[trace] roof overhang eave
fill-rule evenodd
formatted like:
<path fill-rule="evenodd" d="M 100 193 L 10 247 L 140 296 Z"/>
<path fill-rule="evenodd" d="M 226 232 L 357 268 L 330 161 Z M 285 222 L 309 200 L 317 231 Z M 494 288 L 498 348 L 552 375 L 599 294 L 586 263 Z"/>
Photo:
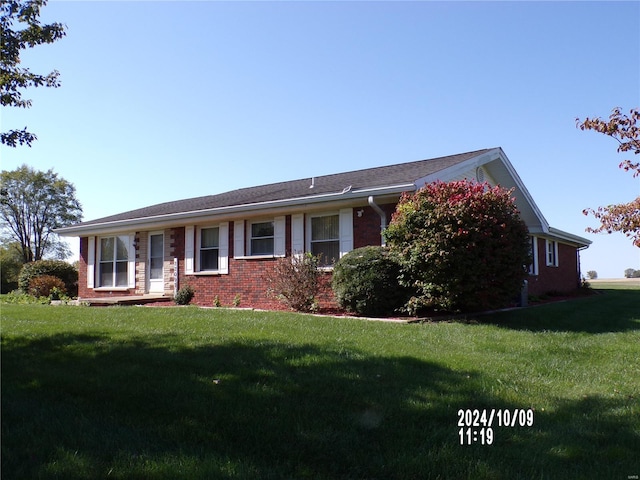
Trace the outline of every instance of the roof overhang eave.
<path fill-rule="evenodd" d="M 307 204 L 325 203 L 363 198 L 367 198 L 371 195 L 376 196 L 398 194 L 409 191 L 413 191 L 417 188 L 414 182 L 396 185 L 364 188 L 316 195 L 228 206 L 166 214 L 102 222 L 85 225 L 80 224 L 54 229 L 55 233 L 62 236 L 74 237 L 119 231 L 143 230 L 147 228 L 191 223 L 206 217 L 228 217 L 246 213 L 251 214 L 256 212 L 278 208 L 297 207 Z"/>
<path fill-rule="evenodd" d="M 548 232 L 550 236 L 555 238 L 566 243 L 572 244 L 576 245 L 579 249 L 586 248 L 593 242 L 583 237 L 566 232 L 553 227 L 549 227 Z"/>

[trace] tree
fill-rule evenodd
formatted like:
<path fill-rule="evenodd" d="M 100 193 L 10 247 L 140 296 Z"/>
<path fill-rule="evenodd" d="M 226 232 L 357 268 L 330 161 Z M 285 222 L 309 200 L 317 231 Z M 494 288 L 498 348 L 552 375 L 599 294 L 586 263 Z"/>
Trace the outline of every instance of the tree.
<path fill-rule="evenodd" d="M 60 84 L 58 80 L 59 72 L 55 70 L 45 75 L 33 74 L 28 68 L 20 67 L 20 54 L 21 50 L 43 44 L 52 43 L 65 36 L 64 24 L 56 23 L 41 25 L 39 21 L 40 9 L 46 4 L 46 0 L 2 0 L 0 21 L 1 31 L 0 82 L 1 105 L 28 108 L 32 105 L 31 100 L 23 99 L 20 89 L 43 86 L 57 88 Z M 1 143 L 13 147 L 25 144 L 29 146 L 37 139 L 36 135 L 27 131 L 26 127 L 21 130 L 12 130 L 1 133 Z M 23 30 L 13 30 L 14 21 L 25 25 Z"/>
<path fill-rule="evenodd" d="M 15 243 L 4 244 L 0 245 L 0 293 L 7 293 L 18 288 L 18 279 L 23 263 L 23 259 L 20 250 L 19 244 Z"/>
<path fill-rule="evenodd" d="M 403 195 L 385 233 L 389 246 L 399 259 L 402 267 L 400 283 L 415 290 L 415 295 L 406 306 L 409 313 L 416 313 L 423 308 L 433 308 L 454 311 L 472 311 L 502 307 L 517 298 L 527 274 L 525 268 L 530 262 L 528 230 L 521 218 L 509 191 L 497 186 L 466 181 L 438 182 L 427 185 L 413 195 Z"/>
<path fill-rule="evenodd" d="M 11 239 L 19 243 L 24 263 L 42 259 L 45 255 L 58 253 L 57 257 L 64 256 L 65 250 L 52 230 L 80 221 L 82 217 L 82 208 L 75 196 L 75 186 L 60 177 L 50 169 L 46 172 L 38 171 L 24 165 L 13 171 L 2 171 L 0 178 L 0 224 Z"/>
<path fill-rule="evenodd" d="M 629 115 L 622 114 L 620 108 L 615 108 L 610 116 L 608 121 L 598 118 L 591 119 L 587 117 L 583 122 L 576 118 L 577 127 L 583 130 L 594 130 L 609 136 L 617 140 L 619 144 L 617 149 L 619 153 L 632 151 L 635 155 L 640 154 L 640 116 L 640 109 L 631 109 Z M 608 232 L 606 233 L 620 232 L 631 238 L 635 246 L 640 247 L 640 196 L 628 203 L 598 207 L 596 210 L 589 208 L 582 211 L 586 215 L 592 214 L 602 224 L 596 228 L 586 228 L 588 232 L 595 233 Z M 632 171 L 634 178 L 640 175 L 640 162 L 633 162 L 628 159 L 620 163 L 619 167 L 628 172 Z"/>
<path fill-rule="evenodd" d="M 624 274 L 625 278 L 640 278 L 640 270 L 636 270 L 632 268 L 628 268 L 630 269 L 625 269 Z"/>

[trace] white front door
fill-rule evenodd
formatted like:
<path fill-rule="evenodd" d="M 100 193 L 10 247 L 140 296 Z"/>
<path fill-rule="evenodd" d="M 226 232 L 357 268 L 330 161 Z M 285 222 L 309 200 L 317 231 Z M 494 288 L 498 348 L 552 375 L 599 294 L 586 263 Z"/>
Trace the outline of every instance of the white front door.
<path fill-rule="evenodd" d="M 149 245 L 148 250 L 149 254 L 148 265 L 148 277 L 149 293 L 160 293 L 164 291 L 164 237 L 162 232 L 153 232 L 149 234 Z"/>

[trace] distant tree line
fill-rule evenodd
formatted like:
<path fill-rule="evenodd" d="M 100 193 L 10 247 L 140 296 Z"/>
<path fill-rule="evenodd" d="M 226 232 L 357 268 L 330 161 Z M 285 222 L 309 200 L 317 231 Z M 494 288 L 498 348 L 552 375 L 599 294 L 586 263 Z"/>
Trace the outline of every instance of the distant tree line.
<path fill-rule="evenodd" d="M 625 278 L 640 278 L 640 270 L 636 270 L 632 268 L 629 268 L 625 270 L 624 273 Z"/>

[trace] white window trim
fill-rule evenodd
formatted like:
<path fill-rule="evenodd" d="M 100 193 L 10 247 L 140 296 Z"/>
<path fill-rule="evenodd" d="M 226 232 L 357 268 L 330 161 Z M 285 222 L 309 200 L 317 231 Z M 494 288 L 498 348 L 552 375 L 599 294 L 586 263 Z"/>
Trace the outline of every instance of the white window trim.
<path fill-rule="evenodd" d="M 292 254 L 297 257 L 300 257 L 304 255 L 305 247 L 305 214 L 296 214 L 291 216 L 291 236 Z"/>
<path fill-rule="evenodd" d="M 218 274 L 220 267 L 220 240 L 221 234 L 219 225 L 204 225 L 196 227 L 196 236 L 195 259 L 195 267 L 197 272 L 207 274 Z M 202 230 L 217 228 L 218 230 L 218 244 L 217 248 L 218 252 L 218 268 L 214 270 L 203 270 L 201 266 L 201 253 L 202 247 L 201 243 L 202 239 Z"/>
<path fill-rule="evenodd" d="M 275 221 L 272 219 L 261 219 L 259 220 L 252 220 L 248 222 L 247 231 L 246 247 L 246 251 L 249 257 L 273 257 L 275 253 Z M 260 239 L 272 238 L 274 247 L 272 253 L 268 253 L 254 254 L 252 247 L 252 240 L 255 238 L 262 238 Z M 259 224 L 261 223 L 272 223 L 273 225 L 274 235 L 271 237 L 252 237 L 253 224 Z"/>
<path fill-rule="evenodd" d="M 313 218 L 338 215 L 339 228 L 337 241 L 339 242 L 339 258 L 341 258 L 347 253 L 353 250 L 353 208 L 345 208 L 337 211 L 332 211 L 320 212 L 306 215 L 306 240 L 305 244 L 307 252 L 311 252 L 311 224 Z M 324 271 L 333 271 L 333 264 L 319 268 Z M 292 219 L 292 237 L 294 234 L 294 228 Z M 294 252 L 297 242 L 294 242 Z"/>
<path fill-rule="evenodd" d="M 126 291 L 135 287 L 135 259 L 136 255 L 135 250 L 135 234 L 131 233 L 114 233 L 116 234 L 106 235 L 95 237 L 89 237 L 88 265 L 87 274 L 87 287 L 97 291 Z M 100 272 L 100 265 L 102 257 L 101 246 L 101 240 L 105 238 L 115 238 L 119 237 L 125 240 L 127 248 L 127 286 L 104 286 L 100 284 L 101 279 Z"/>
<path fill-rule="evenodd" d="M 537 276 L 539 272 L 538 265 L 538 261 L 539 257 L 538 252 L 538 237 L 534 236 L 530 236 L 532 249 L 531 250 L 532 257 L 532 261 L 528 268 L 528 272 L 530 275 Z"/>
<path fill-rule="evenodd" d="M 277 217 L 258 218 L 247 220 L 240 220 L 234 221 L 234 259 L 241 260 L 256 260 L 286 257 L 286 216 L 275 216 Z M 258 223 L 264 223 L 267 222 L 274 222 L 274 250 L 272 254 L 253 254 L 251 250 L 251 225 Z"/>
<path fill-rule="evenodd" d="M 185 227 L 185 275 L 223 275 L 229 273 L 229 222 L 222 222 L 218 224 L 211 224 Z M 201 230 L 209 228 L 219 228 L 218 257 L 218 270 L 200 271 L 200 254 Z"/>
<path fill-rule="evenodd" d="M 546 266 L 553 267 L 559 267 L 558 248 L 558 242 L 553 240 L 545 239 L 545 250 Z M 551 260 L 549 257 L 550 247 L 554 248 L 553 249 L 553 257 Z"/>

